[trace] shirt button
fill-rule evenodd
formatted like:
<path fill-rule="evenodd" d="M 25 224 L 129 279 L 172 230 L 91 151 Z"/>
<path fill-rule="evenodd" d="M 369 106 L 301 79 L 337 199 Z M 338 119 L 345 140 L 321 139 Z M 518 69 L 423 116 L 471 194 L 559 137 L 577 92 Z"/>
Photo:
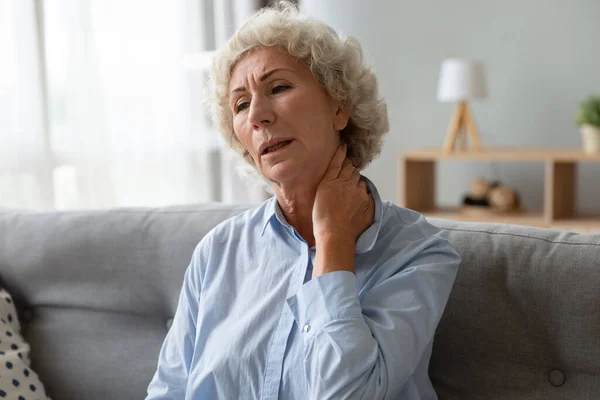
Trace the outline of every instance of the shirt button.
<path fill-rule="evenodd" d="M 565 380 L 565 376 L 564 372 L 558 369 L 554 369 L 552 370 L 551 370 L 548 376 L 549 381 L 553 386 L 558 387 L 564 384 Z"/>
<path fill-rule="evenodd" d="M 307 333 L 311 330 L 311 326 L 308 324 L 306 324 L 303 328 L 303 332 Z"/>

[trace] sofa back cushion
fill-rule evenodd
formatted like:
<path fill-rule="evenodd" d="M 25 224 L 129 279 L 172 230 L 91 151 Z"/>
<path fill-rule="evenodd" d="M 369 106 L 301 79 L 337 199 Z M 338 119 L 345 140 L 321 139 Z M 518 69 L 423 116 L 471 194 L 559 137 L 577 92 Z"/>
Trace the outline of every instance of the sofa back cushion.
<path fill-rule="evenodd" d="M 442 399 L 600 399 L 600 235 L 583 235 L 536 228 L 431 220 L 434 224 L 446 230 L 463 259 L 461 267 L 444 315 L 436 333 L 429 375 Z"/>

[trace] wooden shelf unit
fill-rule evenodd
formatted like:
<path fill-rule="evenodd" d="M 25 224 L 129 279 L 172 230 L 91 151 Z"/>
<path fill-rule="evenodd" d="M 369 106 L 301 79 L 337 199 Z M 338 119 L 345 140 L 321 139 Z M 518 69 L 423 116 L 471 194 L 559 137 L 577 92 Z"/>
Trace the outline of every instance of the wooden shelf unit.
<path fill-rule="evenodd" d="M 478 222 L 496 222 L 564 229 L 585 232 L 600 231 L 600 215 L 582 215 L 576 211 L 576 191 L 577 167 L 580 162 L 600 162 L 600 154 L 587 154 L 581 151 L 571 150 L 496 149 L 487 149 L 480 151 L 457 151 L 448 153 L 436 148 L 402 154 L 399 161 L 400 183 L 399 202 L 401 206 L 418 211 L 429 217 Z M 437 207 L 435 190 L 436 172 L 436 162 L 453 160 L 470 161 L 533 162 L 541 162 L 545 163 L 544 182 L 544 203 L 542 212 L 527 212 L 520 214 L 489 216 L 481 216 L 465 215 L 457 209 L 445 209 Z"/>

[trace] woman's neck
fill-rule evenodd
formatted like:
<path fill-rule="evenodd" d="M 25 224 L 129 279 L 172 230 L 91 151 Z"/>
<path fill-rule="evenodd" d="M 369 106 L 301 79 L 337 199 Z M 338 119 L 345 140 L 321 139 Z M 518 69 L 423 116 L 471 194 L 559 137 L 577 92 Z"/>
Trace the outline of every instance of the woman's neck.
<path fill-rule="evenodd" d="M 285 190 L 281 187 L 275 186 L 275 194 L 279 205 L 287 221 L 300 235 L 308 244 L 310 248 L 315 245 L 315 240 L 313 230 L 312 212 L 318 184 L 311 187 L 304 185 L 300 188 L 296 189 Z"/>

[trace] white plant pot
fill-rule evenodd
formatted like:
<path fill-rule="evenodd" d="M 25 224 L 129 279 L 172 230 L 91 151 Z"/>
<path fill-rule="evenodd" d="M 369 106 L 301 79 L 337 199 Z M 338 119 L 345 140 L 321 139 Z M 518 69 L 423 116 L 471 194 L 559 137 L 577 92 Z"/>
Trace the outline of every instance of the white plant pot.
<path fill-rule="evenodd" d="M 581 130 L 583 145 L 584 152 L 589 153 L 596 153 L 600 152 L 600 128 L 594 126 L 588 125 L 583 125 L 580 130 Z"/>

